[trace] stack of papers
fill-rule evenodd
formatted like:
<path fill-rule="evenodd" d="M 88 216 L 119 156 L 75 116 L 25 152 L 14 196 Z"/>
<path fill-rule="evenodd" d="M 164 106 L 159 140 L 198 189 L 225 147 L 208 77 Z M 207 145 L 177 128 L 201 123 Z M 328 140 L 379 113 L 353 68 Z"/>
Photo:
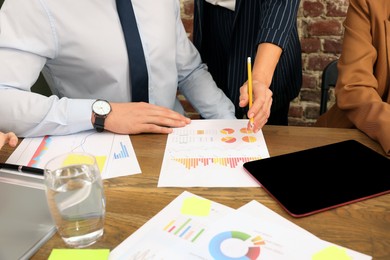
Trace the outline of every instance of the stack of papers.
<path fill-rule="evenodd" d="M 309 259 L 313 260 L 334 259 L 344 259 L 367 260 L 373 257 L 331 243 L 320 239 L 312 234 L 296 225 L 254 200 L 236 210 L 185 191 L 175 199 L 143 226 L 124 241 L 110 253 L 109 259 L 190 259 L 246 259 L 250 260 L 259 259 L 273 260 L 284 259 Z"/>

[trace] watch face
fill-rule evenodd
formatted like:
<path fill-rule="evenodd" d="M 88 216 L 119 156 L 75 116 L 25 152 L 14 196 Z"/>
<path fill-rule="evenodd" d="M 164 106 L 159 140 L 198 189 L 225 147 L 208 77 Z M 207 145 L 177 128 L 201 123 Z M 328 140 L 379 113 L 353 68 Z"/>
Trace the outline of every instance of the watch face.
<path fill-rule="evenodd" d="M 111 111 L 111 107 L 109 103 L 107 101 L 103 100 L 98 100 L 94 102 L 92 108 L 94 113 L 96 113 L 98 115 L 103 116 L 107 115 Z"/>

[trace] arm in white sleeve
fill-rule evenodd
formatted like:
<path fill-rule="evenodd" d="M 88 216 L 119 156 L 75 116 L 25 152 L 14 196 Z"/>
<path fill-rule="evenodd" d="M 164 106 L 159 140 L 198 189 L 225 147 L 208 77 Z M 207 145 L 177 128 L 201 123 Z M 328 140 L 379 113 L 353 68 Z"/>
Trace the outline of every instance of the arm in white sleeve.
<path fill-rule="evenodd" d="M 32 137 L 48 135 L 62 135 L 69 134 L 86 130 L 93 128 L 91 121 L 91 106 L 94 100 L 69 99 L 65 98 L 59 99 L 55 96 L 47 97 L 26 91 L 0 88 L 0 102 L 1 106 L 0 117 L 0 130 L 5 132 L 14 131 L 20 137 Z"/>
<path fill-rule="evenodd" d="M 216 84 L 208 70 L 207 66 L 203 64 L 199 53 L 187 36 L 179 14 L 177 16 L 177 32 L 178 38 L 177 63 L 179 79 L 179 90 L 191 104 L 198 113 L 205 119 L 235 119 L 235 109 L 233 104 L 231 101 Z"/>
<path fill-rule="evenodd" d="M 21 137 L 27 137 L 48 135 L 67 134 L 92 128 L 91 119 L 91 105 L 94 100 L 75 100 L 63 98 L 59 99 L 55 96 L 47 97 L 31 92 L 31 87 L 37 79 L 39 74 L 47 60 L 55 58 L 57 49 L 55 33 L 53 32 L 49 17 L 38 1 L 27 1 L 14 0 L 5 2 L 0 12 L 0 130 L 5 132 L 12 131 Z"/>

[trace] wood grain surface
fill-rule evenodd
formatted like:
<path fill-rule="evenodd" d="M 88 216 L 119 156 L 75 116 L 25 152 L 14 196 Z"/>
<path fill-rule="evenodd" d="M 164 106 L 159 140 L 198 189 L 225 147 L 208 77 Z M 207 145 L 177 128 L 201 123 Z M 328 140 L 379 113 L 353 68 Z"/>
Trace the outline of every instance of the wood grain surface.
<path fill-rule="evenodd" d="M 231 207 L 237 208 L 252 200 L 256 200 L 273 210 L 282 216 L 324 240 L 373 256 L 373 260 L 390 260 L 390 194 L 385 195 L 301 218 L 294 218 L 289 215 L 270 197 L 260 188 L 157 188 L 158 180 L 165 148 L 167 135 L 144 134 L 130 136 L 133 145 L 143 174 L 140 174 L 110 179 L 104 181 L 106 199 L 106 215 L 104 236 L 96 243 L 88 248 L 104 248 L 113 249 L 156 214 L 175 198 L 185 190 Z M 264 126 L 263 133 L 271 156 L 278 155 L 354 138 L 380 153 L 384 154 L 380 146 L 358 130 L 287 126 Z M 67 248 L 57 233 L 31 258 L 36 260 L 48 258 L 53 248 Z M 12 148 L 5 146 L 0 152 L 0 162 L 4 162 L 12 152 Z M 313 167 L 313 173 L 317 170 L 316 166 L 309 163 L 305 165 L 290 166 L 291 173 L 297 172 L 301 167 Z M 376 170 L 375 165 L 371 165 L 367 161 L 367 167 Z"/>

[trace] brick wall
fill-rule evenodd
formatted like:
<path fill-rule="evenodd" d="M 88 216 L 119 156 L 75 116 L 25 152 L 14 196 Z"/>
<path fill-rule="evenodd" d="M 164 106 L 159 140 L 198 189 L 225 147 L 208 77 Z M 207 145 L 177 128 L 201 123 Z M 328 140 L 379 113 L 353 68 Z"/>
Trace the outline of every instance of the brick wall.
<path fill-rule="evenodd" d="M 315 122 L 319 114 L 320 94 L 321 74 L 324 67 L 332 60 L 337 59 L 341 51 L 343 28 L 342 24 L 344 20 L 348 6 L 348 0 L 301 0 L 298 16 L 299 35 L 301 40 L 302 49 L 303 75 L 303 83 L 301 91 L 299 95 L 291 104 L 289 115 L 289 125 L 310 125 Z M 182 9 L 182 19 L 190 40 L 192 37 L 193 0 L 180 0 Z M 192 118 L 198 118 L 198 116 L 186 102 L 184 98 L 180 97 L 186 108 Z M 334 103 L 334 97 L 331 93 L 329 104 Z"/>

